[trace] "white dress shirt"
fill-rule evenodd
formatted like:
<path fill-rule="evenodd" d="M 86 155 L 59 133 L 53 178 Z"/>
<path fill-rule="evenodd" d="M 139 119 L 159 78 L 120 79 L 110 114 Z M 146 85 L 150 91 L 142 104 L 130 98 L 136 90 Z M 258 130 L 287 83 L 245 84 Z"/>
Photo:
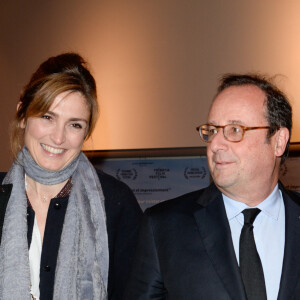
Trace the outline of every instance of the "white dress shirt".
<path fill-rule="evenodd" d="M 37 300 L 39 300 L 40 294 L 39 286 L 40 280 L 40 266 L 42 247 L 41 237 L 36 218 L 35 216 L 34 223 L 32 237 L 31 243 L 29 251 L 30 277 L 31 275 L 31 295 Z"/>
<path fill-rule="evenodd" d="M 253 225 L 254 227 L 254 236 L 258 253 L 261 260 L 264 273 L 267 296 L 268 300 L 276 300 L 278 296 L 283 262 L 285 238 L 285 212 L 282 194 L 277 184 L 272 193 L 262 202 L 257 206 L 261 211 L 256 218 Z M 239 241 L 241 232 L 244 222 L 244 216 L 241 212 L 247 208 L 255 208 L 248 206 L 244 203 L 231 199 L 223 194 L 222 194 L 226 212 L 230 227 L 235 253 L 239 263 Z"/>

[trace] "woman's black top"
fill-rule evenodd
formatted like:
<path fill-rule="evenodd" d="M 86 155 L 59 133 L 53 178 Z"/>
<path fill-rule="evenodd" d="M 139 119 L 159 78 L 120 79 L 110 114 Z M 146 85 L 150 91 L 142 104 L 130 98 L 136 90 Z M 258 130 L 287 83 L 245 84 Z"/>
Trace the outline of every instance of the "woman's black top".
<path fill-rule="evenodd" d="M 136 200 L 134 195 L 128 186 L 109 175 L 101 171 L 97 170 L 100 182 L 102 186 L 105 202 L 105 207 L 107 223 L 109 254 L 108 300 L 121 300 L 130 268 L 134 253 L 142 212 Z M 43 242 L 40 269 L 40 300 L 53 300 L 53 294 L 55 271 L 62 230 L 66 211 L 68 203 L 68 195 L 67 197 L 53 198 L 50 203 L 47 216 Z M 28 244 L 30 246 L 34 221 L 34 212 L 29 205 L 27 217 L 28 223 Z M 2 202 L 10 193 L 11 189 L 0 185 L 0 207 Z M 0 181 L 1 183 L 6 173 L 0 173 Z"/>

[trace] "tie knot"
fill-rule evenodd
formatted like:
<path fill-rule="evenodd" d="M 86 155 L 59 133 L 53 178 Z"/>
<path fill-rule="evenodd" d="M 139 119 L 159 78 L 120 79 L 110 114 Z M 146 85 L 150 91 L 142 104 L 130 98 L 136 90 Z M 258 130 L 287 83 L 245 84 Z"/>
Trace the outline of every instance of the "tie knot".
<path fill-rule="evenodd" d="M 253 225 L 253 223 L 258 214 L 262 211 L 261 210 L 257 208 L 252 208 L 254 209 L 246 209 L 241 212 L 244 214 L 244 224 L 249 224 Z"/>

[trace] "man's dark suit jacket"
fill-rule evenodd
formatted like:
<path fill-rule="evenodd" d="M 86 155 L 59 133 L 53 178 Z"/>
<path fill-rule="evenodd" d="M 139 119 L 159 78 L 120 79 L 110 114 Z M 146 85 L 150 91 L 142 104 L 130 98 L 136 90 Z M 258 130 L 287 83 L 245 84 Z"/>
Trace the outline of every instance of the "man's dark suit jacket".
<path fill-rule="evenodd" d="M 109 175 L 97 170 L 98 175 L 101 183 L 105 199 L 105 206 L 108 236 L 109 250 L 109 267 L 108 290 L 108 300 L 121 300 L 131 265 L 137 238 L 139 225 L 141 220 L 142 212 L 132 192 L 128 186 Z M 46 228 L 44 236 L 41 263 L 40 283 L 41 299 L 44 300 L 53 299 L 53 289 L 56 263 L 63 223 L 68 203 L 68 197 L 62 198 L 55 198 L 51 200 L 48 211 Z M 12 185 L 1 185 L 5 173 L 0 173 L 0 210 L 3 210 L 3 207 L 9 198 Z M 32 231 L 34 219 L 34 211 L 28 206 L 28 240 L 31 240 Z M 2 226 L 0 231 L 2 234 Z M 0 220 L 1 225 L 3 220 Z"/>
<path fill-rule="evenodd" d="M 213 183 L 208 188 L 187 194 L 175 199 L 161 203 L 147 210 L 143 220 L 133 268 L 125 296 L 126 300 L 166 299 L 173 300 L 246 300 L 246 298 L 232 241 L 230 228 L 221 194 Z M 285 206 L 286 224 L 285 249 L 282 274 L 278 299 L 283 300 L 300 299 L 300 195 L 285 190 L 279 183 L 283 196 Z"/>

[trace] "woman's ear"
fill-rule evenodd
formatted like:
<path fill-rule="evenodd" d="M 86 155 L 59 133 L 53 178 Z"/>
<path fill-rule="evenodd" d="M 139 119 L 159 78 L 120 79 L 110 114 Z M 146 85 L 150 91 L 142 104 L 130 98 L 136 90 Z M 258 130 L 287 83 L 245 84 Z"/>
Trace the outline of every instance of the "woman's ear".
<path fill-rule="evenodd" d="M 284 154 L 287 144 L 289 137 L 289 131 L 286 127 L 282 127 L 278 130 L 277 134 L 275 146 L 275 155 L 278 157 L 282 156 Z"/>

